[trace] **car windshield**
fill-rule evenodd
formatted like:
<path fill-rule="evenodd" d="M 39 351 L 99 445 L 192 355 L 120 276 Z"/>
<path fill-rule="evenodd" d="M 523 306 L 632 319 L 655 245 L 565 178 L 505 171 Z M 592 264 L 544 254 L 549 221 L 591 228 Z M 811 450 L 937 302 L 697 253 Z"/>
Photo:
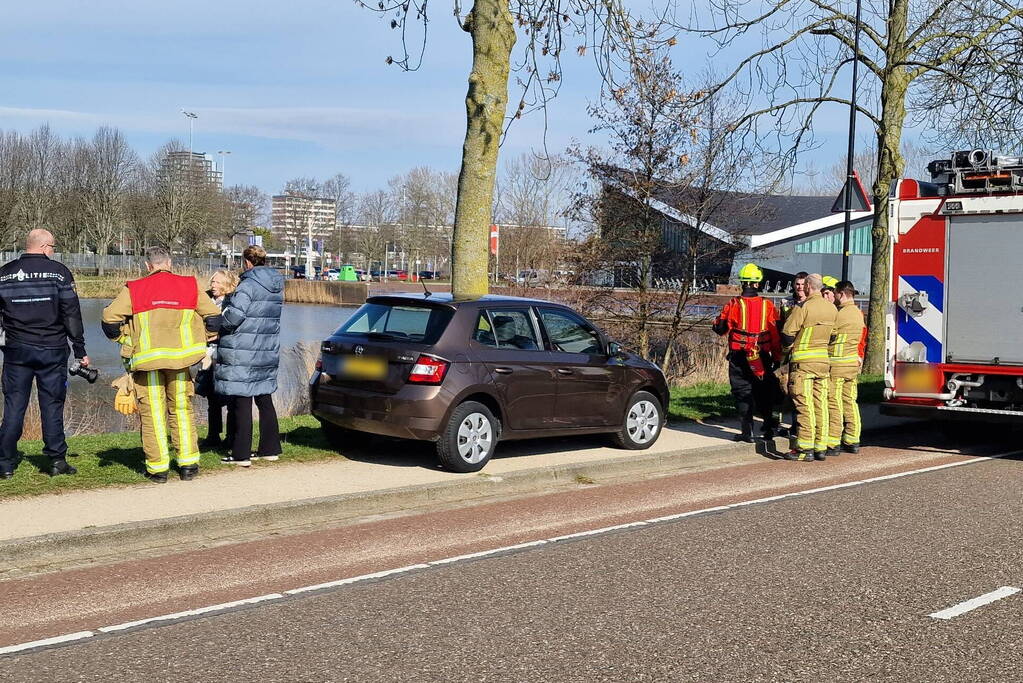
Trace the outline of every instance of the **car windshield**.
<path fill-rule="evenodd" d="M 432 344 L 438 340 L 453 315 L 453 311 L 447 308 L 406 304 L 392 304 L 366 303 L 338 330 L 337 334 L 358 334 L 371 335 L 381 338 L 391 338 Z"/>

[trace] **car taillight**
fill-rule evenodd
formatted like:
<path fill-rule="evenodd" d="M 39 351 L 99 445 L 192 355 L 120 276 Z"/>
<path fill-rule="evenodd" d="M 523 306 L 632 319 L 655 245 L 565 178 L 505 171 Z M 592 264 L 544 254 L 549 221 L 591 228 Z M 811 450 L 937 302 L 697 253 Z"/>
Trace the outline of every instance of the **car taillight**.
<path fill-rule="evenodd" d="M 449 363 L 439 359 L 424 355 L 420 355 L 417 360 L 407 380 L 409 383 L 432 384 L 440 384 L 445 376 Z"/>

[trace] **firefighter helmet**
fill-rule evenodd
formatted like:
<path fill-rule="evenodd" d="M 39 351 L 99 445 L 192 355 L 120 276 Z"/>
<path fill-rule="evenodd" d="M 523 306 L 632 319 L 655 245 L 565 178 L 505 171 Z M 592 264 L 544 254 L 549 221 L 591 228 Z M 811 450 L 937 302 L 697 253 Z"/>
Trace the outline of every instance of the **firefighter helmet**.
<path fill-rule="evenodd" d="M 753 263 L 748 263 L 739 271 L 738 280 L 741 282 L 753 282 L 758 283 L 763 280 L 763 272 L 760 267 Z"/>
<path fill-rule="evenodd" d="M 822 279 L 823 287 L 826 288 L 834 289 L 838 283 L 837 278 L 830 276 L 823 276 Z"/>

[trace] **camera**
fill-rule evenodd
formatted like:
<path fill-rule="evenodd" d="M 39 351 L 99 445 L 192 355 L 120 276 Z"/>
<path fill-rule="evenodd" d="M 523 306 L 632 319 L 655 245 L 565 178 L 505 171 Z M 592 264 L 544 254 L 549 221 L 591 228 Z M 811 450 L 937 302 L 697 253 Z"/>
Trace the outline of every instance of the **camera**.
<path fill-rule="evenodd" d="M 69 366 L 68 371 L 69 375 L 76 375 L 83 378 L 90 384 L 95 383 L 98 377 L 99 371 L 96 369 L 89 367 L 83 367 L 77 359 Z"/>

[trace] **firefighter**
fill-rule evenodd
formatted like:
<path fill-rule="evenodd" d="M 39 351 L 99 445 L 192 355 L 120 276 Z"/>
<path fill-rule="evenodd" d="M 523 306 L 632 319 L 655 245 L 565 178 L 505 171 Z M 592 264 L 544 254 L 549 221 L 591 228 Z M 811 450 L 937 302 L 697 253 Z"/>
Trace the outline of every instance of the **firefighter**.
<path fill-rule="evenodd" d="M 764 420 L 762 431 L 764 438 L 773 438 L 777 424 L 772 412 L 775 399 L 780 392 L 774 371 L 781 359 L 781 348 L 778 327 L 778 313 L 773 303 L 759 294 L 759 286 L 763 279 L 762 269 L 750 262 L 740 270 L 739 279 L 743 293 L 726 304 L 713 324 L 714 331 L 720 335 L 728 334 L 729 381 L 741 420 L 740 434 L 735 437 L 736 441 L 753 442 L 754 411 Z"/>
<path fill-rule="evenodd" d="M 867 330 L 862 312 L 855 303 L 854 297 L 858 293 L 850 281 L 841 281 L 835 286 L 836 303 L 838 312 L 829 347 L 830 377 L 831 384 L 829 409 L 830 425 L 827 455 L 838 455 L 841 449 L 848 453 L 858 453 L 861 422 L 857 400 L 858 377 L 862 367 L 867 338 Z"/>
<path fill-rule="evenodd" d="M 822 276 L 822 282 L 823 286 L 821 292 L 823 298 L 830 303 L 834 304 L 836 303 L 835 296 L 835 290 L 838 280 L 832 276 Z"/>
<path fill-rule="evenodd" d="M 166 483 L 170 461 L 167 432 L 169 428 L 177 453 L 180 479 L 191 480 L 198 474 L 199 453 L 191 400 L 194 390 L 189 368 L 205 356 L 207 339 L 215 335 L 220 326 L 220 311 L 210 298 L 201 291 L 195 278 L 172 274 L 171 254 L 161 246 L 148 249 L 145 261 L 150 274 L 140 279 L 128 282 L 111 304 L 103 310 L 102 325 L 104 334 L 122 344 L 121 356 L 131 375 L 139 405 L 143 446 L 146 459 L 146 476 L 155 483 Z"/>
<path fill-rule="evenodd" d="M 781 307 L 778 328 L 780 333 L 788 317 L 797 305 L 806 299 L 805 283 L 808 273 L 804 271 L 795 273 L 792 285 L 792 296 L 783 301 Z M 779 426 L 777 432 L 779 436 L 793 436 L 797 430 L 797 421 L 795 409 L 791 405 L 791 401 L 782 390 L 779 384 L 775 409 L 776 421 L 780 424 L 783 410 L 791 410 L 790 428 Z"/>
<path fill-rule="evenodd" d="M 797 419 L 796 432 L 793 448 L 786 457 L 790 460 L 808 461 L 825 459 L 828 441 L 829 420 L 828 415 L 828 390 L 830 371 L 828 348 L 837 313 L 835 306 L 824 300 L 820 293 L 823 284 L 820 274 L 811 274 L 806 279 L 807 298 L 795 307 L 785 322 L 781 337 L 785 350 L 789 355 L 791 366 L 789 377 L 789 394 L 795 406 Z"/>

